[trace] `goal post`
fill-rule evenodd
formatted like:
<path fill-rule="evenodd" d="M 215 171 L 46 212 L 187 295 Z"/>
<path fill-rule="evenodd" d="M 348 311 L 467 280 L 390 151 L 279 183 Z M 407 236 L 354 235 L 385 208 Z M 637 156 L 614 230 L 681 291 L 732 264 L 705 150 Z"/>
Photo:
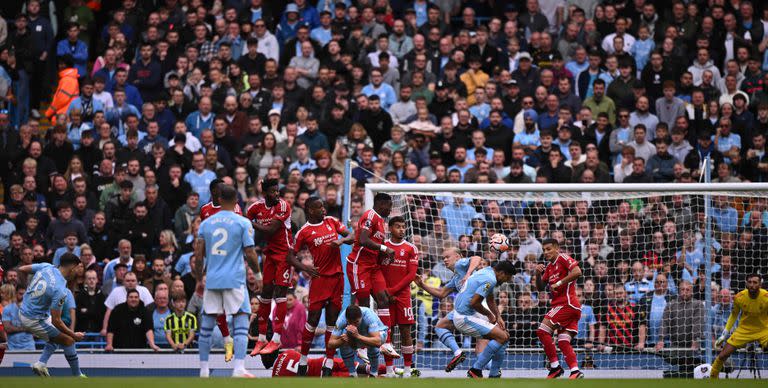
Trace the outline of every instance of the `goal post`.
<path fill-rule="evenodd" d="M 378 183 L 365 185 L 365 209 L 372 208 L 375 193 L 389 193 L 393 198 L 392 216 L 401 215 L 407 220 L 409 240 L 422 251 L 420 268 L 444 283 L 451 274 L 442 264 L 441 253 L 447 246 L 457 246 L 466 255 L 479 255 L 490 265 L 497 260 L 512 260 L 519 264 L 519 272 L 512 283 L 499 287 L 496 294 L 510 334 L 509 357 L 504 369 L 540 369 L 544 364 L 543 352 L 534 333 L 548 306 L 548 295 L 531 285 L 532 269 L 535 263 L 542 263 L 540 241 L 544 238 L 556 238 L 565 252 L 578 260 L 584 273 L 578 284 L 579 295 L 589 307 L 589 317 L 583 309 L 579 333 L 576 339 L 580 364 L 599 369 L 662 369 L 681 372 L 683 377 L 699 363 L 711 363 L 718 350 L 712 344 L 723 329 L 733 295 L 741 291 L 747 273 L 768 273 L 768 183 L 612 184 L 398 184 Z M 431 317 L 420 317 L 417 337 L 429 351 L 417 356 L 419 362 L 438 366 L 448 356 L 432 349 L 444 348 L 431 334 L 432 324 L 448 304 L 435 302 Z M 489 250 L 487 239 L 495 233 L 504 233 L 509 239 L 512 249 L 500 255 Z M 461 339 L 459 343 L 474 345 L 470 339 Z M 765 365 L 768 361 L 763 355 L 759 361 Z"/>

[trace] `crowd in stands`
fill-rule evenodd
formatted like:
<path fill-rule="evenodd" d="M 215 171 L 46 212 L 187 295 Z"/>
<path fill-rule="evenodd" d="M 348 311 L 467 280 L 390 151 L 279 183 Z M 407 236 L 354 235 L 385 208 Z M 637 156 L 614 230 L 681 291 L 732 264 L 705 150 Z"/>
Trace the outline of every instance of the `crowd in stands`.
<path fill-rule="evenodd" d="M 106 348 L 182 348 L 193 344 L 202 297 L 202 280 L 194 277 L 191 243 L 199 225 L 199 207 L 211 200 L 209 185 L 216 177 L 238 189 L 241 209 L 258 199 L 260 179 L 279 178 L 282 196 L 292 205 L 294 232 L 306 222 L 302 206 L 311 195 L 323 198 L 330 216 L 341 217 L 345 160 L 354 160 L 350 226 L 362 215 L 364 183 L 676 183 L 702 180 L 702 160 L 711 159 L 712 182 L 768 182 L 768 5 L 751 0 L 495 0 L 295 0 L 291 3 L 259 0 L 27 0 L 0 3 L 0 299 L 11 350 L 35 347 L 30 334 L 17 331 L 18 305 L 28 280 L 14 268 L 36 262 L 56 262 L 65 251 L 81 257 L 84 272 L 71 287 L 76 290 L 75 329 L 101 335 Z M 718 196 L 710 212 L 716 234 L 711 247 L 703 240 L 704 204 L 697 196 L 670 195 L 611 201 L 530 202 L 475 200 L 447 197 L 417 197 L 408 209 L 413 220 L 411 241 L 421 250 L 421 271 L 428 284 L 445 283 L 451 276 L 440 260 L 443 246 L 456 245 L 467 255 L 481 254 L 489 265 L 498 259 L 517 260 L 520 270 L 513 287 L 504 288 L 497 296 L 515 347 L 537 345 L 534 332 L 547 305 L 547 295 L 532 291 L 530 284 L 544 238 L 555 238 L 580 262 L 585 275 L 578 291 L 585 306 L 578 338 L 591 348 L 702 347 L 702 325 L 722 327 L 748 271 L 768 272 L 768 199 Z M 440 302 L 414 288 L 419 324 L 418 347 L 438 347 L 428 328 L 453 307 L 450 297 Z M 297 347 L 305 319 L 306 274 L 296 273 L 283 347 Z M 509 235 L 514 249 L 500 257 L 487 249 L 487 237 L 497 232 Z M 705 259 L 711 255 L 714 288 L 711 312 L 704 310 Z"/>

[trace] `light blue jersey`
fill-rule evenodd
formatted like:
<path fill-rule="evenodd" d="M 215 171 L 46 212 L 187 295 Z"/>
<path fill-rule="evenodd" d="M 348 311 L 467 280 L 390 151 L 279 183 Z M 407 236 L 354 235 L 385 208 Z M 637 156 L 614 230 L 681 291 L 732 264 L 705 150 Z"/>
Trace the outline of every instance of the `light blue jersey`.
<path fill-rule="evenodd" d="M 25 293 L 20 311 L 22 315 L 30 319 L 47 319 L 50 315 L 50 310 L 62 310 L 67 300 L 67 294 L 66 281 L 57 268 L 50 264 L 46 263 L 36 264 L 31 265 L 33 277 Z"/>
<path fill-rule="evenodd" d="M 70 309 L 76 309 L 76 304 L 74 296 L 70 289 L 66 289 L 67 296 L 64 304 L 62 308 L 62 315 L 61 315 L 63 323 L 67 326 L 71 326 L 73 316 L 70 314 Z"/>
<path fill-rule="evenodd" d="M 386 335 L 387 328 L 372 309 L 365 307 L 360 307 L 362 314 L 361 322 L 358 327 L 358 332 L 366 336 L 370 333 L 375 332 L 382 332 Z M 344 310 L 339 316 L 336 323 L 336 327 L 331 334 L 339 336 L 346 333 L 346 328 L 348 325 Z"/>
<path fill-rule="evenodd" d="M 18 332 L 7 335 L 7 342 L 8 350 L 35 350 L 35 341 L 33 335 L 28 332 Z M 2 321 L 5 321 L 17 327 L 21 327 L 22 323 L 19 316 L 19 306 L 15 303 L 10 303 L 2 310 Z"/>
<path fill-rule="evenodd" d="M 470 305 L 474 295 L 479 295 L 485 298 L 492 296 L 493 290 L 497 283 L 495 272 L 492 267 L 487 267 L 475 272 L 470 276 L 465 285 L 455 299 L 454 303 L 456 312 L 463 315 L 472 315 L 477 312 Z"/>
<path fill-rule="evenodd" d="M 467 272 L 469 268 L 471 260 L 470 258 L 462 258 L 455 263 L 454 270 L 454 275 L 444 287 L 445 288 L 451 288 L 458 291 L 459 289 L 459 282 L 463 279 Z"/>
<path fill-rule="evenodd" d="M 231 211 L 222 210 L 205 220 L 199 227 L 198 236 L 204 239 L 206 251 L 205 258 L 205 267 L 207 272 L 206 289 L 212 290 L 223 289 L 237 289 L 243 287 L 246 281 L 246 273 L 243 261 L 244 255 L 244 249 L 254 245 L 253 237 L 254 233 L 252 225 L 246 218 Z"/>

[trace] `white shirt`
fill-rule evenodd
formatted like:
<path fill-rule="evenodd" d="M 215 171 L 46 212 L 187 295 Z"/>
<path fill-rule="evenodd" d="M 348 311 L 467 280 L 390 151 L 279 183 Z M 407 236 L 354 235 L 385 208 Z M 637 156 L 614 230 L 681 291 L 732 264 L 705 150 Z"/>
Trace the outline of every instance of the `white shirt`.
<path fill-rule="evenodd" d="M 189 150 L 190 152 L 194 153 L 200 150 L 202 146 L 199 140 L 195 136 L 190 133 L 185 134 L 186 137 L 185 148 Z M 172 138 L 168 143 L 169 148 L 174 148 L 175 142 Z"/>
<path fill-rule="evenodd" d="M 127 296 L 127 291 L 124 286 L 119 286 L 112 290 L 107 298 L 104 303 L 107 308 L 113 311 L 115 307 L 120 304 L 126 302 Z M 138 284 L 137 289 L 139 293 L 141 300 L 144 304 L 146 306 L 154 302 L 154 300 L 151 294 L 146 287 L 139 285 Z"/>
<path fill-rule="evenodd" d="M 271 33 L 267 31 L 262 37 L 257 37 L 258 42 L 259 41 L 258 45 L 257 52 L 262 53 L 268 59 L 279 60 L 279 55 L 280 47 L 278 42 L 275 36 Z M 247 53 L 247 44 L 244 48 L 244 53 Z"/>
<path fill-rule="evenodd" d="M 617 34 L 615 33 L 611 33 L 604 38 L 602 42 L 601 46 L 604 51 L 609 54 L 614 54 L 615 52 L 613 41 Z M 623 34 L 624 44 L 624 52 L 629 52 L 632 46 L 636 40 L 631 34 L 626 33 Z"/>

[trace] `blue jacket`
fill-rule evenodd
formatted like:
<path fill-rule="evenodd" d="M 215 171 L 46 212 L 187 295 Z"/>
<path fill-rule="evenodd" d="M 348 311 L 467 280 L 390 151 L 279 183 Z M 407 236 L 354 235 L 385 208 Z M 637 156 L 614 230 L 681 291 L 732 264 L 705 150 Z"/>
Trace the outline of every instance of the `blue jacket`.
<path fill-rule="evenodd" d="M 59 58 L 69 54 L 73 59 L 76 68 L 80 77 L 87 76 L 88 49 L 87 44 L 79 40 L 72 46 L 68 40 L 65 39 L 58 42 L 56 54 Z"/>
<path fill-rule="evenodd" d="M 144 102 L 140 93 L 138 89 L 134 86 L 128 83 L 123 86 L 126 94 L 126 102 L 136 107 L 142 107 Z M 113 81 L 110 88 L 108 84 L 108 90 L 112 95 L 114 100 L 114 89 L 116 85 Z"/>
<path fill-rule="evenodd" d="M 163 88 L 162 71 L 160 63 L 154 59 L 150 59 L 149 64 L 144 64 L 141 59 L 137 59 L 131 66 L 129 74 L 128 81 L 137 88 L 143 101 L 153 101 L 158 94 Z M 137 107 L 142 106 L 137 104 Z"/>

